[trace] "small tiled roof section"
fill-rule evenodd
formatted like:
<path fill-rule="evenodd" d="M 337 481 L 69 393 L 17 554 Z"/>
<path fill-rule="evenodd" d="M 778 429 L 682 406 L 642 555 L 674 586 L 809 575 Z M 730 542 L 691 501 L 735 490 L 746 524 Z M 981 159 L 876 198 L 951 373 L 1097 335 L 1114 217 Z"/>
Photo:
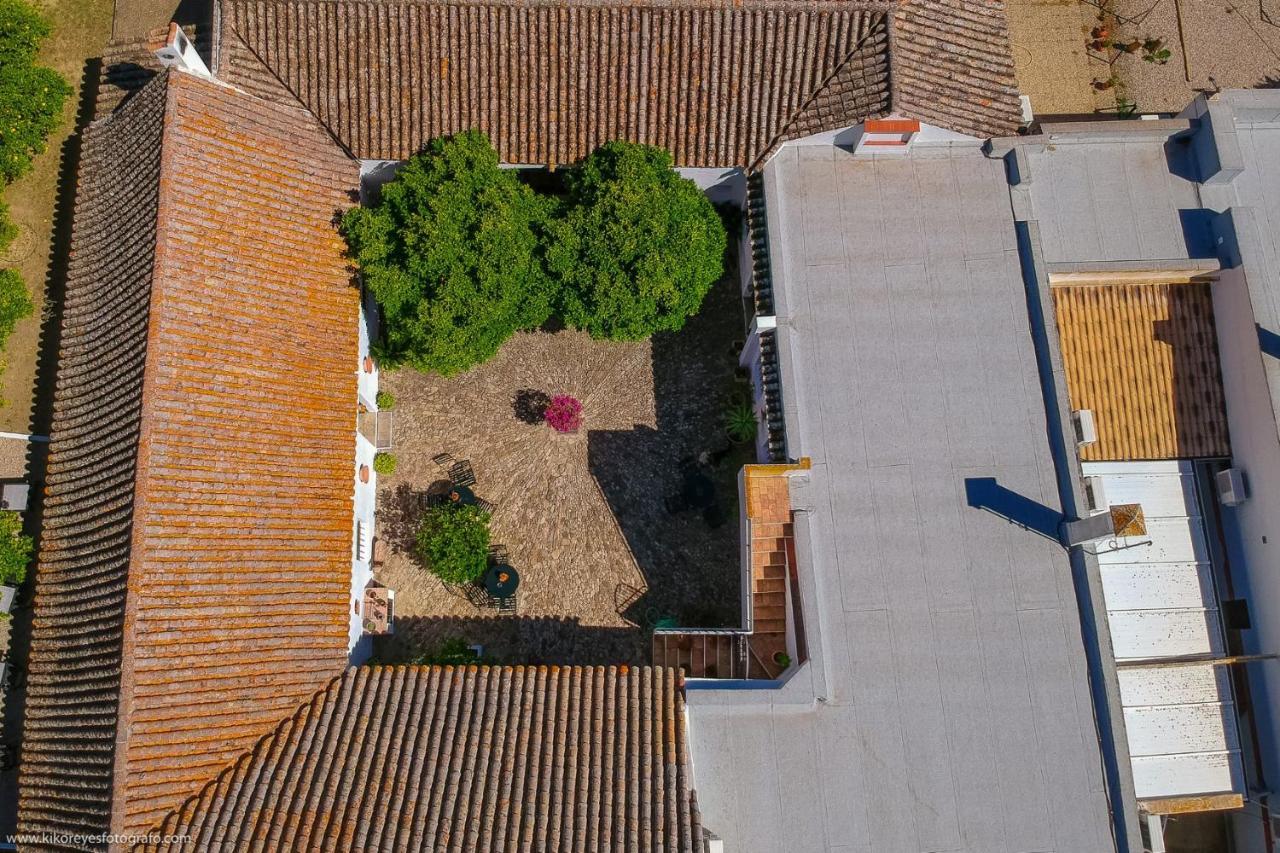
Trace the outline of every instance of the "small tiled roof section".
<path fill-rule="evenodd" d="M 675 669 L 640 667 L 357 667 L 336 680 L 155 828 L 160 833 L 190 836 L 191 842 L 146 847 L 150 850 L 239 849 L 458 851 L 583 851 L 625 850 L 700 853 L 705 845 L 691 780 L 682 690 Z"/>
<path fill-rule="evenodd" d="M 86 813 L 100 829 L 108 806 L 110 829 L 127 833 L 148 827 L 214 776 L 347 665 L 352 545 L 358 300 L 332 219 L 351 203 L 359 171 L 310 115 L 186 73 L 167 71 L 90 129 L 77 210 L 51 449 L 49 504 L 38 574 L 20 819 L 24 828 L 58 827 Z"/>
<path fill-rule="evenodd" d="M 785 138 L 849 125 L 889 109 L 888 4 L 845 0 L 503 0 L 481 4 L 454 0 L 396 0 L 374 3 L 357 0 L 222 0 L 215 71 L 220 77 L 263 94 L 281 84 L 306 105 L 355 156 L 364 159 L 403 159 L 419 151 L 430 138 L 477 127 L 489 134 L 505 162 L 537 164 L 572 164 L 605 141 L 621 138 L 665 147 L 680 166 L 750 166 Z"/>
<path fill-rule="evenodd" d="M 1087 461 L 1118 461 L 1229 456 L 1230 451 L 1210 284 L 1199 282 L 1171 284 L 1106 284 L 1053 286 L 1052 292 L 1072 409 L 1092 409 L 1098 434 L 1098 441 L 1081 449 L 1081 458 Z"/>
<path fill-rule="evenodd" d="M 980 137 L 1012 133 L 1021 123 L 1021 107 L 1016 87 L 1004 0 L 908 0 L 894 14 L 891 49 L 894 110 L 937 126 Z"/>

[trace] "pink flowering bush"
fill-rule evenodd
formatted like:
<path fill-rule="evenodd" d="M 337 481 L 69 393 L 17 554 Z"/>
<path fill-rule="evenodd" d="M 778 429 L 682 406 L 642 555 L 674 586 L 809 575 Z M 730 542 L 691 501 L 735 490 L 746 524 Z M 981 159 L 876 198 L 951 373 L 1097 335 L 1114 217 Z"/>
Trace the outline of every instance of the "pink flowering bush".
<path fill-rule="evenodd" d="M 547 424 L 553 429 L 561 433 L 569 433 L 576 432 L 582 424 L 582 414 L 583 408 L 581 402 L 574 397 L 567 395 L 555 395 L 551 400 L 545 411 L 544 417 Z"/>

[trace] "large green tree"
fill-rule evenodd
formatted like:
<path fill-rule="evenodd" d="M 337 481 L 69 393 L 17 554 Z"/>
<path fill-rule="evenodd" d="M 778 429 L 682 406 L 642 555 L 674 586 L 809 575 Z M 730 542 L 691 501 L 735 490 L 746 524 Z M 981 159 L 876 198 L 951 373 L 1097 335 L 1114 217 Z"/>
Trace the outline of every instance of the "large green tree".
<path fill-rule="evenodd" d="M 722 273 L 727 233 L 716 211 L 697 185 L 674 172 L 670 155 L 660 148 L 618 141 L 606 144 L 587 157 L 568 177 L 569 207 L 552 226 L 553 238 L 547 246 L 547 268 L 560 285 L 560 311 L 567 324 L 588 331 L 593 337 L 637 341 L 660 331 L 676 331 L 699 309 L 708 291 Z"/>
<path fill-rule="evenodd" d="M 550 285 L 541 261 L 540 238 L 553 203 L 520 182 L 514 172 L 499 168 L 499 156 L 483 133 L 472 131 L 432 141 L 425 151 L 406 162 L 371 207 L 352 209 L 342 219 L 342 230 L 365 281 L 383 309 L 385 333 L 378 352 L 383 363 L 452 375 L 488 360 L 514 331 L 536 327 L 548 319 L 552 306 Z"/>
<path fill-rule="evenodd" d="M 35 64 L 38 46 L 49 33 L 48 23 L 24 0 L 0 0 L 0 182 L 10 183 L 29 169 L 33 157 L 44 150 L 46 137 L 58 126 L 64 102 L 72 89 L 54 70 Z"/>

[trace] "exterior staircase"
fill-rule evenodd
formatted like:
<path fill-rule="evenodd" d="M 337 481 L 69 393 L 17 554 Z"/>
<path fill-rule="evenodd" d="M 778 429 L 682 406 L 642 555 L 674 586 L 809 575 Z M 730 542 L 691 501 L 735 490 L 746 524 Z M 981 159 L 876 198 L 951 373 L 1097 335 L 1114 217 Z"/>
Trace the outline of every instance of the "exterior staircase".
<path fill-rule="evenodd" d="M 749 473 L 747 483 L 748 516 L 750 520 L 752 573 L 751 584 L 753 622 L 749 642 L 753 677 L 773 679 L 778 677 L 785 668 L 774 661 L 774 654 L 787 652 L 787 600 L 786 589 L 790 572 L 794 562 L 794 529 L 792 521 L 787 480 L 785 476 L 754 476 Z"/>

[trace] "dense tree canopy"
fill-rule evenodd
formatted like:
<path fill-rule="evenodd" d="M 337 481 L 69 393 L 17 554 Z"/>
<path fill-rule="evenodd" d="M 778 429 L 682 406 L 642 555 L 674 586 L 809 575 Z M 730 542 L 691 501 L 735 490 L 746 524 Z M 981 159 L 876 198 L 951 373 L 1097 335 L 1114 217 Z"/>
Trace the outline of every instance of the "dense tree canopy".
<path fill-rule="evenodd" d="M 64 101 L 71 91 L 67 83 L 54 71 L 36 64 L 37 48 L 49 32 L 48 23 L 24 0 L 0 0 L 0 182 L 9 183 L 29 170 L 32 158 L 44 150 L 46 137 L 58 126 Z"/>
<path fill-rule="evenodd" d="M 406 162 L 371 207 L 354 209 L 345 215 L 341 227 L 366 283 L 383 309 L 385 333 L 379 354 L 383 362 L 451 375 L 488 360 L 515 330 L 537 327 L 548 319 L 552 308 L 551 289 L 541 261 L 540 240 L 552 203 L 521 183 L 512 171 L 500 169 L 498 155 L 484 135 L 475 131 L 433 141 L 425 151 Z"/>
<path fill-rule="evenodd" d="M 722 273 L 727 234 L 717 212 L 697 185 L 674 172 L 670 154 L 656 147 L 612 141 L 593 152 L 569 177 L 570 204 L 563 217 L 552 225 L 553 239 L 547 247 L 548 269 L 559 284 L 560 309 L 564 321 L 597 337 L 622 340 L 639 340 L 659 331 L 676 331 L 699 309 L 708 291 Z"/>
<path fill-rule="evenodd" d="M 619 141 L 604 145 L 567 174 L 563 199 L 536 193 L 511 170 L 500 169 L 498 155 L 482 132 L 474 131 L 436 140 L 404 165 L 372 206 L 349 211 L 341 227 L 365 281 L 383 309 L 384 335 L 377 349 L 382 363 L 451 375 L 488 360 L 514 331 L 540 326 L 557 307 L 564 322 L 600 338 L 637 341 L 659 331 L 676 331 L 699 309 L 707 292 L 722 273 L 727 232 L 716 211 L 696 185 L 673 171 L 671 157 L 662 149 Z"/>

